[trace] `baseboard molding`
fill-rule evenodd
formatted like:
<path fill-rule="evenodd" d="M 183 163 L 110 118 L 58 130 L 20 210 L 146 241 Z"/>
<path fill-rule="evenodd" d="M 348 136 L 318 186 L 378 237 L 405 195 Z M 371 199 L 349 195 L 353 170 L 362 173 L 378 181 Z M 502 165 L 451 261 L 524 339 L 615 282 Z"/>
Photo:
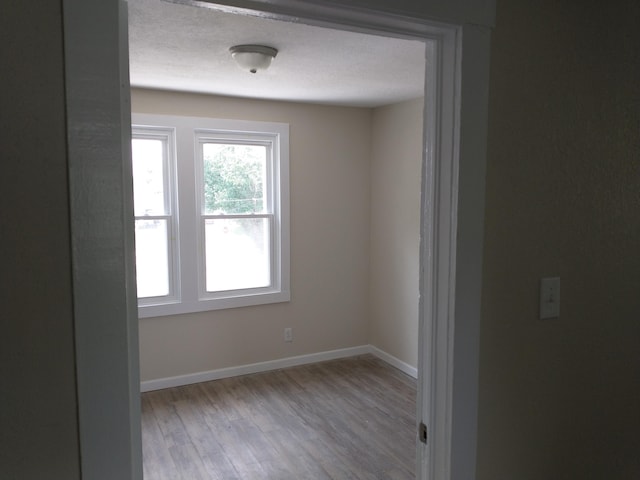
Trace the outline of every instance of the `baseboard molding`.
<path fill-rule="evenodd" d="M 219 369 L 151 380 L 141 382 L 141 392 L 145 392 L 181 386 L 249 374 L 314 363 L 366 354 L 371 354 L 412 377 L 417 379 L 417 369 L 372 345 L 360 346 L 316 353 L 239 366 Z"/>
<path fill-rule="evenodd" d="M 369 345 L 369 352 L 380 359 L 400 370 L 406 374 L 414 378 L 417 378 L 417 368 L 410 365 L 387 353 L 372 345 Z"/>
<path fill-rule="evenodd" d="M 369 345 L 354 347 L 285 358 L 263 362 L 219 369 L 177 376 L 145 381 L 141 382 L 141 392 L 145 392 L 209 381 L 225 378 L 273 370 L 295 366 L 372 353 Z"/>

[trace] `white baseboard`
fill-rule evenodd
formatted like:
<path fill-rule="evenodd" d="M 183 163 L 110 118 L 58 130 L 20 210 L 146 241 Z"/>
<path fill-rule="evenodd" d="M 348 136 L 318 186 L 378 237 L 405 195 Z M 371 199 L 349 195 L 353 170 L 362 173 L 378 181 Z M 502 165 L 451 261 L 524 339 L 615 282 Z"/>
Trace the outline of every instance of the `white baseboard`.
<path fill-rule="evenodd" d="M 261 372 L 295 366 L 360 355 L 364 354 L 371 353 L 369 345 L 353 347 L 298 356 L 239 366 L 219 369 L 177 376 L 145 381 L 141 382 L 141 392 L 151 391 L 209 381 L 225 378 Z"/>
<path fill-rule="evenodd" d="M 414 378 L 417 378 L 417 368 L 410 365 L 387 353 L 372 345 L 369 345 L 369 352 L 380 359 L 400 370 L 406 374 Z"/>
<path fill-rule="evenodd" d="M 141 392 L 145 392 L 209 381 L 249 374 L 257 373 L 330 360 L 355 356 L 370 353 L 412 377 L 417 379 L 417 369 L 370 344 L 360 346 L 291 357 L 269 361 L 188 374 L 145 381 L 141 382 Z"/>

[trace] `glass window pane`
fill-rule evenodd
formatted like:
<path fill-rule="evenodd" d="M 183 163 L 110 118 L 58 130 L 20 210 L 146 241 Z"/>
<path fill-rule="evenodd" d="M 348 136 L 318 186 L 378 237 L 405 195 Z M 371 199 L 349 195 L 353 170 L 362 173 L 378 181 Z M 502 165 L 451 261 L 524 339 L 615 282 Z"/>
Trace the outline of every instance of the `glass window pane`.
<path fill-rule="evenodd" d="M 135 227 L 137 283 L 138 298 L 165 296 L 170 293 L 170 288 L 168 234 L 168 220 L 135 220 Z"/>
<path fill-rule="evenodd" d="M 251 288 L 266 287 L 270 285 L 270 262 L 269 255 L 270 247 L 269 242 L 270 234 L 269 227 L 270 223 L 269 219 L 257 218 L 246 219 L 205 219 L 206 291 L 212 292 Z"/>
<path fill-rule="evenodd" d="M 266 165 L 267 147 L 262 145 L 245 145 L 210 143 L 202 144 L 203 151 L 204 185 L 204 214 L 233 214 L 264 213 L 267 207 L 266 196 Z"/>
<path fill-rule="evenodd" d="M 133 138 L 132 143 L 132 158 L 134 193 L 134 210 L 136 216 L 153 215 L 167 215 L 165 197 L 164 160 L 163 150 L 165 142 L 161 139 L 149 139 Z"/>

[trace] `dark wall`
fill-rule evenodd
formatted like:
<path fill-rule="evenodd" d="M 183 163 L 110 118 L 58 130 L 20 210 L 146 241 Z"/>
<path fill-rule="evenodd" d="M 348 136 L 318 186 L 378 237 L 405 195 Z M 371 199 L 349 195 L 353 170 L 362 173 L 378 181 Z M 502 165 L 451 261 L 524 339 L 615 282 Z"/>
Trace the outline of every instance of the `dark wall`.
<path fill-rule="evenodd" d="M 612 2 L 543 0 L 498 0 L 497 23 L 492 39 L 491 81 L 480 376 L 479 428 L 477 479 L 482 480 L 515 479 L 640 479 L 640 216 L 640 1 L 618 0 Z M 547 276 L 561 276 L 561 316 L 553 320 L 538 320 L 539 278 Z"/>
<path fill-rule="evenodd" d="M 72 480 L 80 478 L 75 382 L 66 146 L 61 2 L 3 2 L 0 15 L 1 72 L 0 77 L 0 130 L 2 150 L 2 171 L 0 179 L 0 241 L 2 260 L 0 267 L 0 435 L 0 478 L 27 480 L 57 479 Z"/>

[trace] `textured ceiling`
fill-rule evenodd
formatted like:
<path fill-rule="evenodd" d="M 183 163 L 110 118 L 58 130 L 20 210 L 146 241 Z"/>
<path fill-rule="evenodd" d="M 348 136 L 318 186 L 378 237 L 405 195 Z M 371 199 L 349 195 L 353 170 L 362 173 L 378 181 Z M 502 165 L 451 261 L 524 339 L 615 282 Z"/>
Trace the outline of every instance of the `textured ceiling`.
<path fill-rule="evenodd" d="M 130 83 L 134 86 L 245 97 L 357 106 L 378 106 L 421 97 L 424 90 L 425 44 L 419 41 L 383 37 L 219 12 L 214 10 L 170 3 L 160 0 L 129 0 Z M 228 48 L 238 44 L 263 44 L 277 48 L 279 52 L 269 70 L 253 74 L 241 70 L 231 58 Z"/>

